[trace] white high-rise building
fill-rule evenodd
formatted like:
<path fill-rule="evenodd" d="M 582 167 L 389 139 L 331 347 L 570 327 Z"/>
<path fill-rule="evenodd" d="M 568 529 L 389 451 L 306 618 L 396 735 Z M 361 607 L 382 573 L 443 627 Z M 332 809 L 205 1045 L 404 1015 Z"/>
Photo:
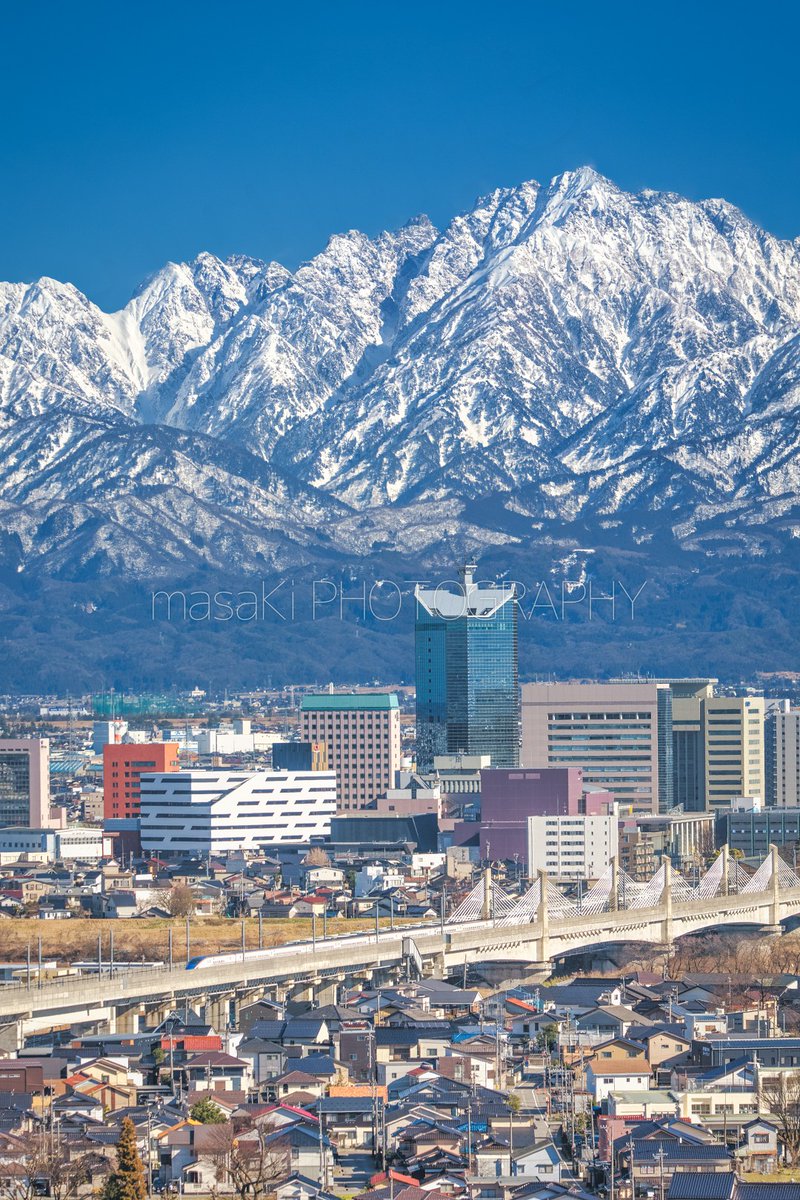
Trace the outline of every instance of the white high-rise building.
<path fill-rule="evenodd" d="M 800 808 L 800 709 L 781 709 L 770 707 L 765 722 L 765 781 L 766 805 L 771 806 Z"/>
<path fill-rule="evenodd" d="M 538 870 L 545 870 L 553 879 L 594 880 L 600 877 L 618 852 L 618 816 L 614 815 L 540 815 L 527 817 L 528 839 L 528 871 L 532 877 Z"/>
<path fill-rule="evenodd" d="M 238 850 L 256 851 L 263 845 L 302 845 L 327 839 L 330 834 L 330 821 L 336 810 L 336 776 L 334 771 L 301 772 L 220 770 L 194 770 L 142 775 L 140 789 L 141 847 L 146 854 L 206 858 Z"/>

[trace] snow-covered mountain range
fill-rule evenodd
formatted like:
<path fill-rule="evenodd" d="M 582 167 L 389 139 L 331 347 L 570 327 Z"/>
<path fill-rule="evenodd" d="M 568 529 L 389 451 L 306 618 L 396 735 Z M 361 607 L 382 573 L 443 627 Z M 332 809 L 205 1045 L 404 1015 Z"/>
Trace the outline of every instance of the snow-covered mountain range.
<path fill-rule="evenodd" d="M 762 555 L 800 530 L 800 240 L 781 242 L 721 199 L 694 203 L 673 194 L 623 191 L 588 168 L 539 183 L 494 191 L 440 232 L 424 217 L 374 239 L 355 232 L 334 236 L 321 254 L 292 273 L 277 263 L 202 254 L 191 263 L 169 264 L 143 285 L 123 311 L 106 315 L 71 285 L 45 278 L 31 284 L 0 284 L 0 563 L 18 573 L 66 578 L 178 575 L 198 564 L 214 569 L 281 569 L 324 552 L 363 557 L 395 545 L 415 554 L 436 553 L 453 544 L 521 544 L 582 528 L 625 530 L 634 546 L 668 535 L 682 549 Z"/>

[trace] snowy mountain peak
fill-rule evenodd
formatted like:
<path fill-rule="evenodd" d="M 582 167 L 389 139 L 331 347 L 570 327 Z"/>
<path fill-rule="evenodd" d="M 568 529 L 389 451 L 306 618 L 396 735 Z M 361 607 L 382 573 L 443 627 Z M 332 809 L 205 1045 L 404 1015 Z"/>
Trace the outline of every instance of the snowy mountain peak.
<path fill-rule="evenodd" d="M 73 286 L 52 280 L 0 285 L 0 513 L 25 558 L 55 554 L 62 565 L 75 553 L 108 563 L 109 523 L 117 530 L 121 511 L 143 546 L 142 563 L 156 556 L 146 522 L 170 521 L 170 554 L 176 562 L 212 537 L 239 562 L 274 557 L 281 507 L 300 531 L 307 517 L 316 530 L 335 524 L 341 544 L 368 548 L 398 535 L 421 547 L 439 538 L 443 505 L 453 529 L 466 528 L 466 511 L 482 498 L 495 505 L 486 538 L 554 522 L 611 520 L 643 527 L 666 518 L 689 544 L 709 520 L 752 539 L 752 528 L 795 521 L 800 483 L 797 454 L 800 405 L 800 241 L 782 241 L 761 230 L 725 200 L 692 201 L 661 191 L 626 192 L 588 166 L 538 182 L 494 189 L 438 231 L 425 215 L 371 238 L 356 230 L 333 235 L 322 251 L 295 270 L 238 254 L 222 259 L 204 251 L 186 263 L 168 263 L 145 281 L 122 311 L 105 315 Z M 158 494 L 160 510 L 146 510 L 149 496 Z M 256 494 L 251 523 L 245 498 Z"/>

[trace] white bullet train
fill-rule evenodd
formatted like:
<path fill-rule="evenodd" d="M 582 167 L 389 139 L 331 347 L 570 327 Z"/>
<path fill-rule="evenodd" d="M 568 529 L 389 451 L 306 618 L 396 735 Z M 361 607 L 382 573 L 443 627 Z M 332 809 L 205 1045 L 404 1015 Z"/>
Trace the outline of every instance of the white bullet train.
<path fill-rule="evenodd" d="M 376 934 L 372 932 L 362 932 L 330 935 L 325 938 L 317 937 L 316 941 L 310 938 L 299 942 L 290 942 L 264 949 L 228 952 L 223 954 L 203 955 L 192 958 L 186 964 L 186 970 L 199 970 L 249 962 L 255 962 L 284 954 L 290 948 L 318 948 L 332 943 L 341 944 L 345 942 L 355 945 L 376 945 Z M 426 924 L 395 925 L 393 929 L 384 929 L 379 933 L 380 940 L 397 935 L 413 932 L 422 932 L 435 928 L 434 921 Z M 459 926 L 448 926 L 448 932 Z"/>

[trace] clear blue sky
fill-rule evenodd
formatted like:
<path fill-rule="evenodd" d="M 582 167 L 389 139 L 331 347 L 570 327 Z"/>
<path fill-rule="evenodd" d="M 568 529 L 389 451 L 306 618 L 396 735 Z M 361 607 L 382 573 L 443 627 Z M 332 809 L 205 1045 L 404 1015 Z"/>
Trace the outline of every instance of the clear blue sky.
<path fill-rule="evenodd" d="M 494 4 L 447 0 L 271 4 L 267 0 L 43 1 L 6 6 L 0 40 L 0 279 L 29 280 L 43 273 L 74 282 L 105 308 L 121 306 L 139 281 L 168 259 L 188 258 L 205 248 L 221 255 L 238 251 L 295 265 L 320 250 L 331 232 L 354 227 L 373 233 L 425 211 L 440 225 L 487 190 L 589 163 L 627 188 L 648 186 L 679 191 L 691 197 L 724 196 L 782 237 L 800 235 L 800 130 L 797 70 L 800 18 L 797 4 L 764 2 L 755 6 L 706 0 L 639 3 L 495 0 Z"/>

